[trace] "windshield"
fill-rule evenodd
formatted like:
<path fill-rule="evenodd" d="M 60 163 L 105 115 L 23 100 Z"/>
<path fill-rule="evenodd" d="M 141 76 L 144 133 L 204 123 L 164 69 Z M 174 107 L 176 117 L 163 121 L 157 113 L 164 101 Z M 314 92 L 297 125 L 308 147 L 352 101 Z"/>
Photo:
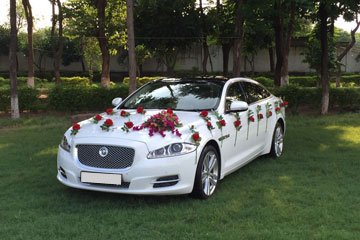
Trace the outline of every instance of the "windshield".
<path fill-rule="evenodd" d="M 129 98 L 122 104 L 122 108 L 129 109 L 134 109 L 138 107 L 143 107 L 146 109 L 165 109 L 170 108 L 174 110 L 194 111 L 215 109 L 217 107 L 220 100 L 222 90 L 224 83 L 219 81 L 207 81 L 203 80 L 193 81 L 188 81 L 160 80 L 147 85 L 142 88 Z"/>

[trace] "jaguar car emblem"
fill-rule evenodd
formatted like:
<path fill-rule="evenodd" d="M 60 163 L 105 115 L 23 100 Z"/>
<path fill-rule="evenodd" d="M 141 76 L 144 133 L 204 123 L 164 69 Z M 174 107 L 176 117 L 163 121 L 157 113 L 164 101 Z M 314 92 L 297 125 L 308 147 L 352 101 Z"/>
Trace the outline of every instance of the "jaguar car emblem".
<path fill-rule="evenodd" d="M 99 155 L 102 157 L 106 157 L 107 156 L 109 151 L 107 147 L 101 147 L 99 151 Z"/>

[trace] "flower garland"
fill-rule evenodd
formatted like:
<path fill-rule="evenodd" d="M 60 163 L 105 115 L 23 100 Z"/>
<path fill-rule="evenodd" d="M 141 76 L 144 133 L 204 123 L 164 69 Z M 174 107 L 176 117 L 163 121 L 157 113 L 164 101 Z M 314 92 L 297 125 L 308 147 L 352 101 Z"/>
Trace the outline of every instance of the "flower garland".
<path fill-rule="evenodd" d="M 143 107 L 138 107 L 137 109 L 137 113 L 142 114 L 144 115 L 146 112 Z"/>
<path fill-rule="evenodd" d="M 211 118 L 208 116 L 208 112 L 206 110 L 202 110 L 204 111 L 201 111 L 200 115 L 203 120 L 206 121 L 208 130 L 212 133 L 212 131 L 214 128 L 211 122 Z"/>
<path fill-rule="evenodd" d="M 257 125 L 257 135 L 258 137 L 259 128 L 259 124 L 260 122 L 263 118 L 263 114 L 260 113 L 262 109 L 261 105 L 257 105 L 256 111 L 257 113 L 257 120 L 258 118 Z"/>
<path fill-rule="evenodd" d="M 98 114 L 97 116 L 96 114 L 96 116 L 92 118 L 92 123 L 96 124 L 101 120 L 104 118 L 102 116 Z"/>
<path fill-rule="evenodd" d="M 226 127 L 226 121 L 222 118 L 224 117 L 217 112 L 219 111 L 213 110 L 211 111 L 213 115 L 217 118 L 218 121 L 216 123 L 221 132 L 221 136 L 223 137 L 223 134 L 222 129 L 225 125 Z M 223 144 L 223 138 L 220 139 L 222 139 L 221 142 L 221 148 Z"/>
<path fill-rule="evenodd" d="M 105 131 L 109 131 L 110 127 L 113 126 L 113 121 L 110 119 L 106 119 L 102 125 L 101 124 L 100 128 Z"/>
<path fill-rule="evenodd" d="M 255 121 L 254 117 L 253 116 L 253 111 L 249 109 L 248 112 L 248 121 L 247 136 L 247 141 L 248 139 L 249 133 L 249 129 L 250 123 Z"/>
<path fill-rule="evenodd" d="M 133 130 L 137 131 L 141 130 L 145 128 L 149 128 L 149 136 L 153 136 L 155 132 L 156 133 L 159 133 L 162 137 L 166 136 L 164 132 L 169 130 L 172 134 L 176 134 L 176 136 L 181 137 L 182 134 L 176 129 L 174 128 L 183 127 L 182 123 L 180 123 L 178 118 L 176 114 L 170 109 L 166 110 L 168 111 L 162 111 L 159 113 L 152 116 L 142 124 L 140 125 L 142 126 L 137 126 L 133 127 Z"/>
<path fill-rule="evenodd" d="M 272 116 L 272 112 L 270 108 L 271 108 L 271 104 L 269 103 L 267 103 L 265 107 L 266 109 L 266 127 L 265 132 L 267 132 L 268 124 L 268 119 Z"/>
<path fill-rule="evenodd" d="M 131 128 L 133 128 L 134 125 L 133 122 L 129 121 L 127 122 L 125 122 L 123 127 L 121 127 L 122 130 L 128 133 L 129 132 Z"/>
<path fill-rule="evenodd" d="M 113 115 L 114 113 L 113 109 L 111 108 L 110 108 L 106 110 L 106 114 L 109 115 Z"/>
<path fill-rule="evenodd" d="M 240 119 L 240 117 L 239 113 L 236 113 L 235 115 L 236 121 L 234 121 L 234 126 L 236 130 L 236 133 L 234 145 L 235 147 L 237 142 L 237 137 L 238 131 L 240 131 L 242 127 Z"/>
<path fill-rule="evenodd" d="M 123 110 L 120 112 L 120 116 L 122 117 L 126 117 L 130 116 L 130 113 Z"/>
<path fill-rule="evenodd" d="M 81 128 L 79 124 L 77 123 L 75 123 L 72 127 L 71 134 L 69 135 L 76 135 L 80 129 Z"/>
<path fill-rule="evenodd" d="M 190 126 L 190 132 L 192 133 L 191 138 L 191 139 L 194 143 L 196 146 L 195 165 L 197 162 L 197 149 L 200 144 L 200 143 L 202 139 L 200 136 L 199 132 L 197 131 L 196 130 L 194 126 L 192 126 L 194 125 Z"/>

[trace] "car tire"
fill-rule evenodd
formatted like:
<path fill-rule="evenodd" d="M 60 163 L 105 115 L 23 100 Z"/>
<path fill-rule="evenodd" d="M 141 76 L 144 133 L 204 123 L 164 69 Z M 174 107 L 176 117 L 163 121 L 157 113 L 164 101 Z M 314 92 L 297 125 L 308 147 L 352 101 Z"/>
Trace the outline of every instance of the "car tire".
<path fill-rule="evenodd" d="M 192 195 L 198 198 L 202 199 L 206 199 L 213 195 L 215 192 L 219 177 L 220 169 L 220 162 L 219 154 L 216 148 L 211 145 L 207 145 L 201 153 L 197 167 L 193 190 Z"/>
<path fill-rule="evenodd" d="M 278 122 L 275 127 L 273 135 L 271 148 L 270 155 L 271 157 L 278 158 L 282 155 L 284 145 L 283 143 L 284 131 L 280 123 Z"/>

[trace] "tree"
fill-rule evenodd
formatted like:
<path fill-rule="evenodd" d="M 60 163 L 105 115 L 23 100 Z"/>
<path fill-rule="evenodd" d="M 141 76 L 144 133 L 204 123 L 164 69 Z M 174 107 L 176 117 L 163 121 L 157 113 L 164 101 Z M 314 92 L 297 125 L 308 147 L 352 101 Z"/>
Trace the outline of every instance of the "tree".
<path fill-rule="evenodd" d="M 55 75 L 55 80 L 56 84 L 60 84 L 60 67 L 63 51 L 63 17 L 62 6 L 60 0 L 50 0 L 52 7 L 52 21 L 51 36 L 52 42 L 51 40 L 51 45 L 52 53 L 54 61 L 53 63 Z M 55 32 L 57 27 L 57 22 L 58 24 L 58 32 L 57 36 L 55 36 Z M 58 11 L 58 15 L 56 15 L 55 10 L 55 6 L 57 6 Z"/>
<path fill-rule="evenodd" d="M 244 0 L 238 0 L 240 1 L 236 1 L 235 7 L 236 11 L 235 30 L 234 34 L 235 40 L 234 38 L 233 59 L 233 76 L 236 77 L 240 77 L 241 68 L 240 70 L 240 68 L 242 52 L 242 48 L 244 33 L 244 28 L 245 18 L 242 9 L 244 5 Z"/>
<path fill-rule="evenodd" d="M 101 82 L 103 86 L 108 87 L 110 86 L 110 55 L 116 55 L 118 49 L 123 49 L 126 45 L 126 26 L 125 28 L 126 20 L 126 5 L 124 1 L 120 0 L 113 0 L 109 1 L 105 0 L 70 0 L 64 3 L 64 16 L 68 32 L 75 37 L 84 37 L 89 38 L 96 37 L 101 51 L 102 61 L 101 72 Z"/>
<path fill-rule="evenodd" d="M 344 57 L 348 54 L 348 52 L 352 49 L 356 42 L 356 37 L 355 35 L 360 26 L 360 22 L 358 18 L 358 14 L 356 14 L 356 25 L 354 29 L 350 31 L 351 35 L 351 40 L 340 55 L 337 57 L 337 61 L 340 63 Z M 337 69 L 336 83 L 336 87 L 340 88 L 341 74 L 341 64 L 338 64 Z"/>
<path fill-rule="evenodd" d="M 130 94 L 136 90 L 136 72 L 137 64 L 136 66 L 135 45 L 135 38 L 134 29 L 133 8 L 133 0 L 127 0 L 127 20 L 128 40 L 128 46 L 129 62 L 128 67 L 129 65 L 129 75 L 130 79 L 129 84 L 129 94 Z"/>
<path fill-rule="evenodd" d="M 18 102 L 17 81 L 16 60 L 16 55 L 17 37 L 16 16 L 16 1 L 14 0 L 10 0 L 10 24 L 11 28 L 10 37 L 9 60 L 10 64 L 9 71 L 10 69 L 10 77 L 11 99 L 11 115 L 13 119 L 21 118 L 20 117 L 19 106 Z"/>
<path fill-rule="evenodd" d="M 22 0 L 23 6 L 24 7 L 27 24 L 28 44 L 28 76 L 27 85 L 31 87 L 35 87 L 34 74 L 34 57 L 33 38 L 33 20 L 32 9 L 29 0 Z"/>
<path fill-rule="evenodd" d="M 167 68 L 167 73 L 169 76 L 173 76 L 178 54 L 190 48 L 195 41 L 200 37 L 199 31 L 200 27 L 198 14 L 195 8 L 195 0 L 179 0 L 175 1 L 171 0 L 139 0 L 135 6 L 135 33 L 137 44 L 143 44 L 152 51 L 153 55 L 161 62 L 165 64 Z"/>
<path fill-rule="evenodd" d="M 209 9 L 208 17 L 212 19 L 215 24 L 214 26 L 215 28 L 212 34 L 211 38 L 215 39 L 216 43 L 221 46 L 223 55 L 223 75 L 228 76 L 229 61 L 230 51 L 233 46 L 235 26 L 235 5 L 233 1 L 222 1 L 222 3 L 219 1 L 216 2 L 216 8 Z"/>

